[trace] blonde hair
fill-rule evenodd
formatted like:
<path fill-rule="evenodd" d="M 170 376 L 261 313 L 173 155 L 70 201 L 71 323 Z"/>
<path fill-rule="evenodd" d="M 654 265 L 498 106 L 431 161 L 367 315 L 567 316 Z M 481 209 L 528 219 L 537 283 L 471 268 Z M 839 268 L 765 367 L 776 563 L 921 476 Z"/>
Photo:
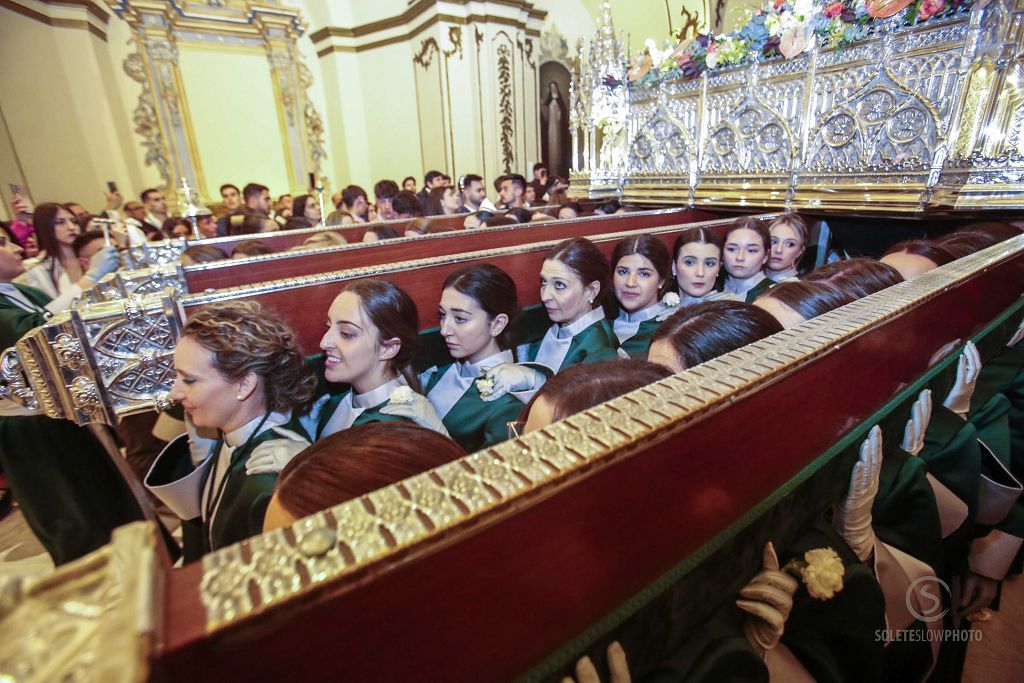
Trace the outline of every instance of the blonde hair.
<path fill-rule="evenodd" d="M 187 319 L 181 335 L 190 337 L 214 354 L 214 366 L 228 381 L 238 381 L 250 372 L 261 378 L 266 407 L 276 412 L 284 412 L 298 408 L 310 400 L 317 382 L 299 348 L 294 331 L 282 321 L 257 302 L 237 301 L 209 304 Z"/>

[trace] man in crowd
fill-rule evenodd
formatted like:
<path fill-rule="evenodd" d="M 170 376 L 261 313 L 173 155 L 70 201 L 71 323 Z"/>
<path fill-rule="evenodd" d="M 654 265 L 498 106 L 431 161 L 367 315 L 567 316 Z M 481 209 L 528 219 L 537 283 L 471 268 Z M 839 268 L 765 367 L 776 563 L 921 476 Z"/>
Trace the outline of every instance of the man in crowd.
<path fill-rule="evenodd" d="M 417 195 L 424 215 L 428 209 L 427 204 L 430 191 L 435 188 L 444 186 L 444 174 L 436 170 L 432 170 L 427 172 L 424 178 L 424 187 Z"/>
<path fill-rule="evenodd" d="M 524 196 L 526 188 L 526 180 L 521 174 L 507 174 L 501 177 L 499 188 L 500 202 L 508 209 L 523 208 Z"/>
<path fill-rule="evenodd" d="M 102 231 L 95 230 L 91 230 L 79 234 L 74 240 L 72 244 L 73 251 L 82 268 L 83 272 L 87 271 L 90 265 L 91 257 L 105 246 L 105 238 Z"/>
<path fill-rule="evenodd" d="M 204 239 L 217 236 L 217 226 L 212 211 L 208 208 L 204 206 L 199 208 L 196 213 L 195 219 L 198 230 Z"/>
<path fill-rule="evenodd" d="M 460 178 L 459 188 L 461 192 L 463 208 L 461 213 L 471 213 L 479 211 L 481 207 L 481 203 L 486 197 L 486 190 L 482 177 L 474 174 L 468 174 Z"/>
<path fill-rule="evenodd" d="M 229 183 L 220 186 L 219 191 L 222 198 L 223 215 L 229 215 L 238 210 L 241 206 L 241 193 L 238 187 Z"/>
<path fill-rule="evenodd" d="M 393 201 L 393 209 L 396 218 L 414 218 L 423 216 L 424 212 L 416 194 L 408 191 L 401 191 L 395 197 Z"/>
<path fill-rule="evenodd" d="M 264 220 L 270 218 L 271 201 L 268 187 L 255 183 L 249 183 L 243 188 L 242 195 L 244 204 L 227 216 L 220 219 L 217 230 L 218 235 L 240 234 L 242 223 L 247 216 L 252 216 L 262 227 Z M 265 228 L 259 231 L 267 231 Z"/>
<path fill-rule="evenodd" d="M 374 187 L 376 208 L 378 220 L 389 220 L 397 218 L 393 206 L 393 202 L 399 191 L 398 184 L 392 180 L 385 179 L 377 182 Z"/>
<path fill-rule="evenodd" d="M 533 167 L 533 179 L 530 184 L 534 191 L 534 202 L 539 205 L 544 203 L 551 184 L 549 177 L 549 171 L 547 165 L 543 163 L 536 163 Z"/>
<path fill-rule="evenodd" d="M 338 210 L 331 213 L 328 217 L 328 223 L 347 225 L 367 222 L 368 200 L 365 190 L 359 186 L 349 185 L 341 192 L 341 205 Z"/>
<path fill-rule="evenodd" d="M 158 230 L 160 230 L 164 222 L 169 217 L 164 193 L 154 188 L 150 188 L 142 192 L 140 198 L 145 206 L 146 210 L 145 222 Z"/>
<path fill-rule="evenodd" d="M 158 234 L 162 234 L 160 228 L 152 225 L 146 220 L 147 214 L 145 205 L 135 200 L 127 202 L 124 206 L 125 217 L 124 222 L 127 228 L 130 244 L 141 244 L 145 242 L 152 236 Z"/>

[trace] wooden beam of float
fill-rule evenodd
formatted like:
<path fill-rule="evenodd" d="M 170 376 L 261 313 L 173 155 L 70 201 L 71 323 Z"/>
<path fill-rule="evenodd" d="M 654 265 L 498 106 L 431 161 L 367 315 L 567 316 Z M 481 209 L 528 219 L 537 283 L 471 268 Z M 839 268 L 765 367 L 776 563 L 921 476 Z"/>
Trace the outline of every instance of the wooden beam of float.
<path fill-rule="evenodd" d="M 89 303 L 122 299 L 129 295 L 142 296 L 159 292 L 169 286 L 183 293 L 240 286 L 330 271 L 478 251 L 483 244 L 488 248 L 508 247 L 543 240 L 592 235 L 622 230 L 660 227 L 715 218 L 714 214 L 690 209 L 665 209 L 646 212 L 459 231 L 365 243 L 357 242 L 340 246 L 305 249 L 180 267 L 176 261 L 149 268 L 108 275 L 95 288 L 89 298 Z M 267 233 L 268 238 L 257 237 L 276 248 L 286 249 L 273 240 L 286 240 L 299 245 L 307 238 L 320 233 L 321 229 Z M 215 245 L 213 239 L 202 243 Z"/>
<path fill-rule="evenodd" d="M 1002 345 L 1021 320 L 1024 242 L 1020 236 L 544 428 L 212 554 L 178 571 L 165 566 L 151 579 L 152 601 L 110 590 L 99 617 L 82 627 L 98 633 L 91 649 L 103 663 L 105 623 L 136 624 L 135 651 L 122 653 L 130 661 L 146 660 L 152 680 L 290 680 L 317 681 L 420 680 L 466 681 L 552 678 L 594 642 L 655 600 L 676 599 L 694 626 L 760 568 L 760 546 L 770 537 L 783 547 L 801 526 L 843 495 L 857 444 L 869 428 L 902 401 L 909 401 L 938 372 L 951 372 L 963 342 L 971 337 Z M 64 615 L 63 603 L 76 601 L 83 566 L 68 566 L 31 594 L 43 615 Z M 20 628 L 0 644 L 0 655 L 21 651 L 38 631 Z M 136 533 L 135 552 L 142 570 L 154 566 L 155 542 Z M 96 576 L 115 586 L 105 564 Z M 902 422 L 884 437 L 900 439 Z M 793 415 L 813 414 L 795 427 Z M 115 546 L 131 541 L 120 533 Z"/>
<path fill-rule="evenodd" d="M 30 407 L 38 408 L 51 417 L 70 419 L 82 424 L 93 422 L 116 424 L 121 416 L 162 406 L 173 381 L 173 352 L 182 324 L 189 311 L 215 301 L 243 299 L 261 301 L 295 329 L 299 343 L 307 353 L 317 353 L 325 315 L 330 303 L 347 281 L 369 277 L 384 277 L 410 293 L 418 307 L 420 331 L 436 327 L 436 307 L 444 278 L 458 268 L 487 261 L 507 271 L 519 285 L 520 302 L 527 307 L 538 303 L 537 277 L 545 253 L 561 240 L 555 239 L 517 246 L 322 273 L 205 293 L 180 296 L 170 290 L 164 295 L 102 302 L 62 313 L 28 334 L 0 358 L 0 393 Z M 642 232 L 657 235 L 670 248 L 679 232 L 699 224 L 723 231 L 732 220 L 720 220 L 592 235 L 591 239 L 609 256 L 619 240 Z"/>

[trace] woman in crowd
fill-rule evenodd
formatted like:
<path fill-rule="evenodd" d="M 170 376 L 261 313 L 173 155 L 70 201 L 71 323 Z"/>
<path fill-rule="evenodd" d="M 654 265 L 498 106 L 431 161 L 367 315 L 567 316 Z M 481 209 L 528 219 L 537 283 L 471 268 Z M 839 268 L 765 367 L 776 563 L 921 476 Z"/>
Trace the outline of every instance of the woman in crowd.
<path fill-rule="evenodd" d="M 187 266 L 224 260 L 229 258 L 226 252 L 219 248 L 211 245 L 194 245 L 187 248 L 180 257 L 180 261 L 183 266 Z"/>
<path fill-rule="evenodd" d="M 276 253 L 276 250 L 262 240 L 245 240 L 237 244 L 232 252 L 231 258 L 235 259 Z"/>
<path fill-rule="evenodd" d="M 783 330 L 779 322 L 767 312 L 751 304 L 732 301 L 712 301 L 682 308 L 665 321 L 654 335 L 648 356 L 649 361 L 662 364 L 674 372 L 680 372 Z"/>
<path fill-rule="evenodd" d="M 336 232 L 328 230 L 318 232 L 304 240 L 300 248 L 302 249 L 321 248 L 326 248 L 345 245 L 347 242 L 343 236 Z"/>
<path fill-rule="evenodd" d="M 327 328 L 320 345 L 325 354 L 324 375 L 328 382 L 343 385 L 341 390 L 321 397 L 314 409 L 304 420 L 309 434 L 321 438 L 360 424 L 384 421 L 410 421 L 446 434 L 443 424 L 431 404 L 420 392 L 420 382 L 412 367 L 418 345 L 416 305 L 408 293 L 383 279 L 367 279 L 349 283 L 333 301 L 327 314 Z"/>
<path fill-rule="evenodd" d="M 854 299 L 859 299 L 904 281 L 902 275 L 891 266 L 863 256 L 822 265 L 807 275 L 804 280 L 811 282 L 824 282 L 834 285 Z"/>
<path fill-rule="evenodd" d="M 420 217 L 410 222 L 406 227 L 403 236 L 406 237 L 418 237 L 430 233 L 433 221 L 429 218 L 425 217 Z"/>
<path fill-rule="evenodd" d="M 932 241 L 924 240 L 913 240 L 898 243 L 890 248 L 880 260 L 883 263 L 891 266 L 897 270 L 905 280 L 910 280 L 937 267 L 947 264 L 954 260 L 954 256 L 944 247 Z"/>
<path fill-rule="evenodd" d="M 396 228 L 389 225 L 381 225 L 369 228 L 366 230 L 362 239 L 363 242 L 373 242 L 402 237 L 396 229 Z"/>
<path fill-rule="evenodd" d="M 301 229 L 307 229 L 320 225 L 322 216 L 320 206 L 316 197 L 308 194 L 304 194 L 294 198 L 292 206 L 292 215 L 286 222 L 284 229 L 288 230 Z"/>
<path fill-rule="evenodd" d="M 182 519 L 185 562 L 261 532 L 264 515 L 279 471 L 292 457 L 310 444 L 291 418 L 311 399 L 316 384 L 290 328 L 255 302 L 222 302 L 205 307 L 187 319 L 175 351 L 176 380 L 170 397 L 181 403 L 193 428 L 213 431 L 219 437 L 213 443 L 194 434 L 184 435 L 167 446 L 146 477 L 146 486 Z"/>
<path fill-rule="evenodd" d="M 185 218 L 178 216 L 173 216 L 165 220 L 161 227 L 161 231 L 164 237 L 168 239 L 181 238 L 190 239 L 193 233 L 191 224 Z"/>
<path fill-rule="evenodd" d="M 427 197 L 426 213 L 430 216 L 444 216 L 453 215 L 460 212 L 461 207 L 460 196 L 453 186 L 443 186 L 432 189 Z"/>
<path fill-rule="evenodd" d="M 794 213 L 787 213 L 775 219 L 769 226 L 770 241 L 770 257 L 766 265 L 765 273 L 769 279 L 775 282 L 780 282 L 786 279 L 796 279 L 799 275 L 799 266 L 806 249 L 808 234 L 807 225 L 799 215 Z"/>
<path fill-rule="evenodd" d="M 290 461 L 281 472 L 264 521 L 264 531 L 280 528 L 319 511 L 332 507 L 458 459 L 467 455 L 460 446 L 443 435 L 414 424 L 390 422 L 366 424 L 354 427 L 342 435 L 335 434 L 322 439 Z"/>
<path fill-rule="evenodd" d="M 749 303 L 776 283 L 765 276 L 763 269 L 768 261 L 771 238 L 768 230 L 763 223 L 753 218 L 746 217 L 737 220 L 728 229 L 724 237 L 724 265 L 728 275 L 724 285 L 724 291 L 738 296 Z"/>
<path fill-rule="evenodd" d="M 53 203 L 44 203 L 36 207 L 33 217 L 33 225 L 41 251 L 39 258 L 18 280 L 43 292 L 53 299 L 46 306 L 47 310 L 54 313 L 64 310 L 70 306 L 72 300 L 80 296 L 84 290 L 90 289 L 105 275 L 118 269 L 119 262 L 116 250 L 113 246 L 105 247 L 92 256 L 88 267 L 84 272 L 73 250 L 73 242 L 81 231 L 73 215 L 61 205 Z"/>
<path fill-rule="evenodd" d="M 794 280 L 781 283 L 759 296 L 753 305 L 768 311 L 783 327 L 787 329 L 856 300 L 855 298 L 834 285 L 824 282 Z"/>
<path fill-rule="evenodd" d="M 557 218 L 560 219 L 571 219 L 578 218 L 583 213 L 580 204 L 574 202 L 564 204 L 558 209 Z"/>
<path fill-rule="evenodd" d="M 417 192 L 417 183 L 416 178 L 412 176 L 408 176 L 402 180 L 402 189 L 408 191 L 413 192 Z"/>
<path fill-rule="evenodd" d="M 442 420 L 450 436 L 468 452 L 474 452 L 504 440 L 508 437 L 507 424 L 517 418 L 522 408 L 522 402 L 508 393 L 490 400 L 490 388 L 487 381 L 479 381 L 489 369 L 503 363 L 510 364 L 515 362 L 511 349 L 510 326 L 518 315 L 519 307 L 515 283 L 507 273 L 489 263 L 462 269 L 450 275 L 444 283 L 438 311 L 441 335 L 454 361 L 443 366 L 431 368 L 420 377 L 428 398 Z"/>
<path fill-rule="evenodd" d="M 533 392 L 541 387 L 547 374 L 553 374 L 573 365 L 617 358 L 617 342 L 613 328 L 606 319 L 601 300 L 607 290 L 609 266 L 602 252 L 586 238 L 572 238 L 555 245 L 547 254 L 540 272 L 540 297 L 552 324 L 542 339 L 522 345 L 516 350 L 519 361 L 543 367 L 543 372 L 522 364 L 503 363 L 489 370 L 485 379 L 493 381 L 492 395 L 496 398 L 510 392 Z M 526 401 L 533 395 L 523 395 Z"/>
<path fill-rule="evenodd" d="M 659 238 L 647 234 L 621 240 L 612 255 L 613 273 L 612 289 L 619 306 L 619 313 L 613 323 L 613 328 L 621 349 L 631 357 L 642 359 L 646 357 L 651 337 L 660 323 L 657 318 L 669 308 L 662 300 L 662 295 L 671 277 L 671 258 L 667 248 Z"/>
<path fill-rule="evenodd" d="M 675 241 L 672 268 L 678 290 L 679 306 L 685 306 L 720 299 L 737 299 L 735 295 L 715 290 L 722 263 L 723 240 L 716 232 L 703 227 L 694 227 L 683 231 Z"/>

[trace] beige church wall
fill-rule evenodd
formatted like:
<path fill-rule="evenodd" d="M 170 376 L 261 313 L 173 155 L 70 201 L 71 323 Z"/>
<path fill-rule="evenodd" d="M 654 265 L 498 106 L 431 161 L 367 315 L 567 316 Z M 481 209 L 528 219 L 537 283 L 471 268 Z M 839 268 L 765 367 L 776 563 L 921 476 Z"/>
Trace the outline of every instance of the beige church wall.
<path fill-rule="evenodd" d="M 129 116 L 120 105 L 118 91 L 131 81 L 111 64 L 109 34 L 106 41 L 87 29 L 83 19 L 75 26 L 50 26 L 4 7 L 0 9 L 0 103 L 3 112 L 13 156 L 5 155 L 0 165 L 5 203 L 9 202 L 8 182 L 16 182 L 24 187 L 35 201 L 76 200 L 93 210 L 102 209 L 106 180 L 113 180 L 128 190 L 154 179 L 143 171 L 140 155 L 134 150 Z"/>
<path fill-rule="evenodd" d="M 300 188 L 292 188 L 281 140 L 282 125 L 267 67 L 267 59 L 264 50 L 238 47 L 179 43 L 179 66 L 202 168 L 206 197 L 219 197 L 218 189 L 221 184 L 231 182 L 239 186 L 251 181 L 267 185 L 275 196 Z"/>

